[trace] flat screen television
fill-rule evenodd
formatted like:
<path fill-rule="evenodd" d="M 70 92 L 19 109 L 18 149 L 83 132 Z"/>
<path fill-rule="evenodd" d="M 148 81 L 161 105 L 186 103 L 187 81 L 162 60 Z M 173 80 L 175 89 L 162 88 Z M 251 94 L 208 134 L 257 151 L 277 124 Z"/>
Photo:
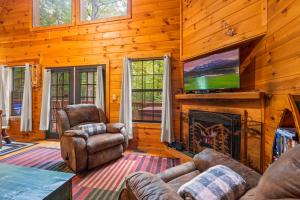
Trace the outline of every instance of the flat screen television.
<path fill-rule="evenodd" d="M 240 88 L 240 75 L 239 70 L 240 66 L 239 49 L 236 49 L 212 55 L 192 61 L 184 63 L 184 89 L 186 92 L 193 91 L 210 90 L 231 89 Z"/>

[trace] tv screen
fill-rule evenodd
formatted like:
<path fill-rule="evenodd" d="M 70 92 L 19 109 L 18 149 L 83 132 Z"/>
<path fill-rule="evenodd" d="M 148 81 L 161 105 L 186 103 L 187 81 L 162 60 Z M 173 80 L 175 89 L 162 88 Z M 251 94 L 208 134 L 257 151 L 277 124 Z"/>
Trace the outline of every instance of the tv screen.
<path fill-rule="evenodd" d="M 235 49 L 229 51 L 212 55 L 192 61 L 188 62 L 184 64 L 184 90 L 187 91 L 207 90 L 226 89 L 232 89 L 240 87 L 240 80 L 239 67 L 240 63 L 239 56 L 239 49 Z"/>

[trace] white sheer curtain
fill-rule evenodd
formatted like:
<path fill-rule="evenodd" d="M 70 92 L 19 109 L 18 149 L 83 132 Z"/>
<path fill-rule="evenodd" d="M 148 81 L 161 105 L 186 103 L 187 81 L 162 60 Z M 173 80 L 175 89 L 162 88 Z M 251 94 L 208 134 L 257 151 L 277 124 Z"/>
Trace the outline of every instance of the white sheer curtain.
<path fill-rule="evenodd" d="M 105 87 L 103 75 L 103 68 L 102 66 L 98 66 L 97 68 L 97 72 L 96 87 L 96 96 L 95 103 L 97 107 L 102 109 L 105 113 L 105 92 L 104 94 L 105 88 L 103 87 Z"/>
<path fill-rule="evenodd" d="M 120 122 L 125 124 L 126 128 L 128 132 L 129 138 L 131 139 L 133 138 L 132 123 L 132 104 L 131 77 L 131 64 L 130 60 L 126 57 L 124 59 L 123 66 L 123 70 L 121 91 L 120 108 Z"/>
<path fill-rule="evenodd" d="M 44 130 L 45 131 L 49 129 L 50 119 L 51 97 L 51 70 L 49 69 L 44 69 L 43 88 L 41 111 L 40 118 L 40 130 Z"/>
<path fill-rule="evenodd" d="M 25 70 L 24 87 L 22 104 L 21 117 L 21 122 L 20 131 L 24 132 L 28 132 L 32 131 L 32 95 L 31 76 L 31 70 L 29 64 L 26 64 Z"/>
<path fill-rule="evenodd" d="M 7 128 L 9 127 L 10 106 L 10 97 L 12 86 L 12 69 L 7 67 L 1 66 L 0 67 L 0 108 L 3 112 L 2 119 L 2 128 L 6 129 Z"/>
<path fill-rule="evenodd" d="M 170 143 L 174 141 L 173 129 L 172 124 L 172 100 L 171 79 L 171 60 L 170 56 L 165 56 L 164 59 L 164 67 L 163 84 L 162 111 L 161 132 L 161 141 Z"/>

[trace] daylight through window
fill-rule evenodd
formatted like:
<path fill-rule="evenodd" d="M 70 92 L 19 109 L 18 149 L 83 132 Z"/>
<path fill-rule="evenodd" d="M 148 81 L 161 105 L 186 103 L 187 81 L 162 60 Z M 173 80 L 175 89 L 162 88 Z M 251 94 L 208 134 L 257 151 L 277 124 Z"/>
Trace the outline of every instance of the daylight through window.
<path fill-rule="evenodd" d="M 21 115 L 22 105 L 23 96 L 24 84 L 25 72 L 25 68 L 23 67 L 14 67 L 13 70 L 13 81 L 11 103 L 11 115 L 14 116 L 19 116 Z"/>
<path fill-rule="evenodd" d="M 72 0 L 33 0 L 33 26 L 36 27 L 56 26 L 59 25 L 67 25 L 72 23 Z"/>
<path fill-rule="evenodd" d="M 126 16 L 128 15 L 128 0 L 80 0 L 80 20 L 83 21 L 92 21 L 104 19 L 111 18 Z"/>
<path fill-rule="evenodd" d="M 143 60 L 141 61 L 132 61 L 132 97 L 133 121 L 140 122 L 161 122 L 162 102 L 163 77 L 164 66 L 163 68 L 163 60 Z"/>

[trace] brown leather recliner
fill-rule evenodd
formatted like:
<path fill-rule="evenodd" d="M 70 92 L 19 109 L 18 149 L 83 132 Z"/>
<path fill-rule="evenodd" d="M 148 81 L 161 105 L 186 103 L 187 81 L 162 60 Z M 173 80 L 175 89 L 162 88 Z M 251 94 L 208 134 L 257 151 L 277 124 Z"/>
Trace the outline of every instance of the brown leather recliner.
<path fill-rule="evenodd" d="M 108 123 L 107 119 L 103 111 L 94 105 L 86 104 L 82 104 L 78 105 L 69 105 L 64 109 L 57 112 L 57 125 L 60 139 L 61 153 L 62 157 L 67 164 L 74 172 L 78 172 L 96 167 L 122 156 L 122 154 L 128 146 L 128 136 L 124 124 L 118 123 Z M 94 123 L 106 123 L 106 133 L 99 134 L 90 136 L 85 132 L 78 128 L 79 125 L 87 124 L 91 124 Z"/>
<path fill-rule="evenodd" d="M 281 156 L 276 162 L 272 164 L 262 176 L 244 165 L 227 156 L 210 149 L 206 149 L 195 156 L 192 161 L 169 169 L 158 175 L 142 172 L 133 173 L 126 178 L 126 188 L 122 190 L 119 199 L 122 200 L 170 200 L 183 200 L 177 193 L 180 186 L 189 181 L 202 172 L 213 166 L 220 164 L 227 166 L 242 176 L 247 183 L 247 190 L 245 194 L 239 198 L 242 200 L 270 200 L 279 199 L 283 200 L 290 199 L 300 199 L 300 145 L 298 145 Z"/>

